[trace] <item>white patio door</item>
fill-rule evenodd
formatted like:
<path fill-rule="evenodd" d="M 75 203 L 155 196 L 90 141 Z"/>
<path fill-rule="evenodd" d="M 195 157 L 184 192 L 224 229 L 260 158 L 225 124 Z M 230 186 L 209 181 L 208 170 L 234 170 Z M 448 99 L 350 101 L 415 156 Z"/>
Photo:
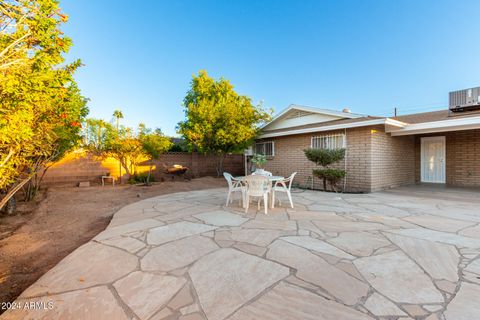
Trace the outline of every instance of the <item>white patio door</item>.
<path fill-rule="evenodd" d="M 446 151 L 446 145 L 445 136 L 438 136 L 436 137 L 425 137 L 421 138 L 421 181 L 429 183 L 445 183 L 446 171 L 445 159 Z"/>

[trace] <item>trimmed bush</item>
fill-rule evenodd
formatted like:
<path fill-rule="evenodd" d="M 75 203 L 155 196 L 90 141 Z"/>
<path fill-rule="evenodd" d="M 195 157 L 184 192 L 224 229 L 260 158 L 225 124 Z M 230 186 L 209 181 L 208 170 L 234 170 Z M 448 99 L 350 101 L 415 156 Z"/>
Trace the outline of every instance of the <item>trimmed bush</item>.
<path fill-rule="evenodd" d="M 315 176 L 323 180 L 323 186 L 324 190 L 327 190 L 327 181 L 328 181 L 333 191 L 337 192 L 336 187 L 339 181 L 346 176 L 346 171 L 332 168 L 329 168 L 329 165 L 339 161 L 343 160 L 345 156 L 345 149 L 313 149 L 309 148 L 304 150 L 307 159 L 324 168 L 320 169 L 314 169 L 312 173 Z"/>

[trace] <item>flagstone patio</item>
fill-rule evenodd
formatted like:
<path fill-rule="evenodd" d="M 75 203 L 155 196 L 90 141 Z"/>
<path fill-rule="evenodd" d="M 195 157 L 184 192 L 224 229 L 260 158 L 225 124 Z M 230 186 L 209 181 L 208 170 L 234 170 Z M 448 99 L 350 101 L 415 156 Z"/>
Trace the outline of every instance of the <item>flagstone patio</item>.
<path fill-rule="evenodd" d="M 389 319 L 468 320 L 480 318 L 480 203 L 477 191 L 431 190 L 413 187 L 371 194 L 339 194 L 297 190 L 293 195 L 296 208 L 277 207 L 265 215 L 254 206 L 245 215 L 236 200 L 231 207 L 225 207 L 226 190 L 218 189 L 166 195 L 148 199 L 126 206 L 116 213 L 109 227 L 103 232 L 68 256 L 24 292 L 17 300 L 19 308 L 2 314 L 1 319 L 207 319 L 211 320 L 270 319 Z"/>

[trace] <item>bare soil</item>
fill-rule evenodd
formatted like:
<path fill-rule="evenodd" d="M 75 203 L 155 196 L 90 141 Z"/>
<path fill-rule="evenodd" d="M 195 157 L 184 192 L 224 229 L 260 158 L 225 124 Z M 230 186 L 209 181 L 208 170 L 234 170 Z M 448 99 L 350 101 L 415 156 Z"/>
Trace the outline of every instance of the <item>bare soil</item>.
<path fill-rule="evenodd" d="M 42 193 L 35 202 L 25 203 L 19 203 L 19 214 L 0 218 L 0 302 L 12 301 L 30 285 L 67 255 L 105 229 L 109 223 L 114 213 L 127 204 L 158 195 L 202 189 L 223 187 L 227 185 L 224 179 L 206 177 L 188 181 L 162 182 L 148 187 L 144 186 L 94 186 L 85 188 L 71 187 L 51 187 Z"/>

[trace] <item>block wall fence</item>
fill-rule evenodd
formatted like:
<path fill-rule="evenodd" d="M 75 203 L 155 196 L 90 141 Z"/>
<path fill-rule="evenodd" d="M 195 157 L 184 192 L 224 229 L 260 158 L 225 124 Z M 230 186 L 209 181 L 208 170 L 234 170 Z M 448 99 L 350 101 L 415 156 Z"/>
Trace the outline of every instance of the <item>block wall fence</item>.
<path fill-rule="evenodd" d="M 124 168 L 121 168 L 121 175 L 119 162 L 112 158 L 103 159 L 81 152 L 74 152 L 52 166 L 47 172 L 43 181 L 47 185 L 54 185 L 58 184 L 71 185 L 75 185 L 81 181 L 88 181 L 94 184 L 101 183 L 101 176 L 108 173 L 116 178 L 122 175 L 122 181 L 125 183 L 127 179 Z M 208 176 L 216 176 L 216 157 L 211 155 L 206 155 L 194 153 L 171 152 L 162 154 L 158 160 L 154 160 L 152 173 L 156 181 L 163 179 L 169 179 L 171 176 L 164 173 L 165 169 L 164 166 L 170 167 L 176 164 L 185 166 L 190 169 L 187 175 L 194 178 Z M 243 155 L 239 154 L 227 155 L 224 164 L 224 171 L 230 172 L 234 175 L 244 175 L 244 160 Z M 149 167 L 147 161 L 137 168 L 139 172 L 148 172 Z"/>

